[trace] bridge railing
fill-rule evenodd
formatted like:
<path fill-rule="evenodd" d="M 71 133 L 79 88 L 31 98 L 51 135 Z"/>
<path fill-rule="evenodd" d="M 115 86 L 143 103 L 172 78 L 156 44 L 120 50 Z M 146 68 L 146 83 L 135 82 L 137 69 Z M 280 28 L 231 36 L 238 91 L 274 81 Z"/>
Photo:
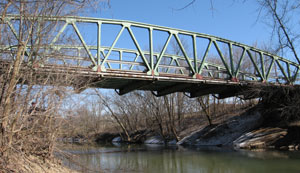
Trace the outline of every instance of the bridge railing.
<path fill-rule="evenodd" d="M 78 17 L 26 17 L 29 26 L 33 25 L 36 28 L 35 33 L 43 33 L 41 38 L 33 38 L 26 46 L 25 60 L 29 66 L 36 64 L 42 65 L 49 64 L 65 66 L 84 67 L 88 67 L 100 73 L 115 70 L 137 72 L 152 76 L 169 75 L 180 77 L 200 79 L 209 78 L 231 80 L 234 82 L 243 81 L 253 81 L 286 84 L 299 84 L 296 79 L 298 78 L 300 65 L 292 61 L 256 48 L 232 41 L 209 35 L 177 29 L 128 21 Z M 8 59 L 14 50 L 16 50 L 19 42 L 18 28 L 21 28 L 18 23 L 20 16 L 12 15 L 8 15 L 0 19 L 2 27 L 1 32 L 6 33 L 8 39 L 0 41 L 0 47 L 2 55 L 1 59 Z"/>

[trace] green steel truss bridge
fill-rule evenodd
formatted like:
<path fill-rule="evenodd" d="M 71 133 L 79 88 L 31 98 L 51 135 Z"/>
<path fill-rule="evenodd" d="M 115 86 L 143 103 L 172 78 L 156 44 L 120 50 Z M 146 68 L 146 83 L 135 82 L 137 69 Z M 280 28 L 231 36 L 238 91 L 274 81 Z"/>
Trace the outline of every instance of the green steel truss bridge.
<path fill-rule="evenodd" d="M 26 46 L 25 56 L 21 69 L 33 68 L 37 79 L 36 84 L 43 84 L 47 78 L 47 83 L 54 84 L 59 83 L 54 78 L 73 76 L 72 83 L 64 83 L 80 90 L 90 87 L 115 89 L 121 95 L 136 90 L 148 90 L 157 96 L 161 96 L 176 92 L 183 92 L 190 97 L 197 97 L 209 94 L 214 94 L 221 98 L 240 95 L 246 97 L 252 97 L 246 94 L 250 88 L 262 87 L 299 86 L 299 71 L 300 65 L 290 60 L 250 46 L 214 36 L 177 29 L 135 22 L 105 19 L 78 17 L 26 17 L 27 23 L 37 26 L 33 32 L 41 34 L 41 38 L 33 38 Z M 1 71 L 7 69 L 10 65 L 18 46 L 20 16 L 14 15 L 9 15 L 0 19 L 1 25 L 1 31 L 7 38 L 0 41 L 1 59 Z"/>

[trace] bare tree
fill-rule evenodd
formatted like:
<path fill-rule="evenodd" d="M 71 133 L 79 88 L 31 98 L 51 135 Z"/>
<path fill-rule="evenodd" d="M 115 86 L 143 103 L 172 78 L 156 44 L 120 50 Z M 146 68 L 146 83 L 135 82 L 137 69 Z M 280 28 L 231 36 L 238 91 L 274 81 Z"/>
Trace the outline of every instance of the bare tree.
<path fill-rule="evenodd" d="M 117 123 L 125 135 L 124 139 L 125 138 L 126 138 L 125 140 L 129 142 L 133 142 L 132 141 L 130 134 L 132 127 L 129 118 L 130 115 L 126 112 L 130 110 L 125 108 L 120 103 L 114 102 L 112 98 L 110 97 L 105 97 L 97 90 L 95 90 L 96 93 L 103 104 L 107 110 L 111 115 L 113 118 Z M 119 112 L 115 110 L 119 110 L 121 112 Z M 119 100 L 118 102 L 120 102 Z M 137 123 L 136 121 L 135 123 Z"/>
<path fill-rule="evenodd" d="M 297 50 L 299 46 L 298 44 L 299 40 L 299 36 L 298 29 L 299 25 L 298 12 L 300 8 L 300 1 L 296 0 L 295 1 L 281 0 L 277 1 L 271 0 L 257 0 L 258 4 L 260 5 L 259 12 L 261 16 L 266 16 L 265 19 L 266 23 L 272 28 L 272 37 L 276 43 L 275 52 L 283 54 L 289 52 L 293 55 L 294 59 L 300 64 L 300 61 Z M 261 14 L 265 13 L 266 15 Z"/>
<path fill-rule="evenodd" d="M 198 96 L 197 101 L 199 104 L 199 105 L 205 114 L 206 117 L 210 126 L 214 123 L 212 123 L 211 115 L 210 100 L 209 98 L 211 97 L 208 95 L 206 96 L 199 97 Z M 215 104 L 214 102 L 213 104 Z M 215 111 L 214 113 L 216 113 Z"/>
<path fill-rule="evenodd" d="M 53 1 L 38 1 L 16 0 L 3 0 L 0 4 L 0 45 L 9 47 L 6 49 L 1 49 L 1 55 L 0 59 L 1 63 L 0 88 L 1 92 L 0 99 L 1 104 L 0 109 L 0 159 L 0 169 L 5 171 L 16 170 L 17 173 L 23 169 L 20 165 L 16 167 L 13 166 L 15 154 L 26 154 L 41 155 L 46 158 L 52 156 L 53 147 L 58 128 L 56 121 L 58 110 L 57 108 L 62 101 L 63 95 L 60 87 L 53 86 L 53 87 L 48 86 L 50 78 L 53 80 L 62 81 L 61 76 L 54 79 L 55 76 L 45 75 L 43 80 L 37 78 L 33 67 L 47 52 L 41 45 L 47 44 L 52 37 L 51 33 L 53 33 L 58 26 L 57 22 L 50 23 L 44 20 L 45 17 L 54 16 L 61 16 L 78 14 L 84 12 L 93 4 L 99 5 L 102 0 L 75 1 L 71 0 Z M 5 20 L 8 15 L 19 15 L 18 19 Z M 64 80 L 69 80 L 65 74 Z M 29 102 L 35 102 L 30 106 Z"/>

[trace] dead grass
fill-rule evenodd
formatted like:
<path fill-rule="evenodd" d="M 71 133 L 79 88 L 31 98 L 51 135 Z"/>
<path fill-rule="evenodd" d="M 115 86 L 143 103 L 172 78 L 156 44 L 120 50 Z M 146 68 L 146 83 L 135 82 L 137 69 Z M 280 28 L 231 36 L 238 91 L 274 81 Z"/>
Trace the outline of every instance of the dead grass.
<path fill-rule="evenodd" d="M 32 156 L 28 156 L 23 154 L 16 153 L 10 156 L 10 164 L 11 162 L 10 168 L 2 169 L 0 173 L 12 172 L 29 173 L 76 173 L 77 171 L 72 170 L 62 165 L 62 163 L 58 160 L 54 159 L 48 160 L 50 159 L 45 159 L 31 155 Z"/>

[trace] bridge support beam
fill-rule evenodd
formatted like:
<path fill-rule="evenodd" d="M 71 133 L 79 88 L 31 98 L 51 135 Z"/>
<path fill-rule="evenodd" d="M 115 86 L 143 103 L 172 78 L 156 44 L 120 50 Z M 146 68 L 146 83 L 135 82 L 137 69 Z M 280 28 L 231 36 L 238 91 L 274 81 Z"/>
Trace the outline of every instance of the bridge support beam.
<path fill-rule="evenodd" d="M 135 82 L 131 82 L 131 83 L 124 86 L 119 89 L 119 91 L 115 90 L 119 95 L 123 95 L 128 93 L 132 91 L 140 89 L 146 85 L 148 85 L 152 83 L 152 81 L 133 81 Z"/>
<path fill-rule="evenodd" d="M 196 89 L 196 90 L 191 92 L 190 95 L 191 99 L 192 98 L 198 97 L 210 94 L 218 94 L 222 92 L 228 88 L 226 86 L 216 85 L 218 86 L 209 85 L 207 86 L 201 87 Z"/>
<path fill-rule="evenodd" d="M 241 91 L 237 88 L 228 88 L 223 91 L 224 92 L 219 93 L 218 99 L 223 99 L 236 96 L 240 94 L 239 92 Z"/>
<path fill-rule="evenodd" d="M 191 84 L 176 84 L 168 87 L 166 87 L 161 90 L 157 91 L 157 95 L 156 93 L 155 96 L 160 97 L 160 96 L 164 96 L 175 92 L 178 92 L 186 88 L 192 87 L 191 86 Z"/>

